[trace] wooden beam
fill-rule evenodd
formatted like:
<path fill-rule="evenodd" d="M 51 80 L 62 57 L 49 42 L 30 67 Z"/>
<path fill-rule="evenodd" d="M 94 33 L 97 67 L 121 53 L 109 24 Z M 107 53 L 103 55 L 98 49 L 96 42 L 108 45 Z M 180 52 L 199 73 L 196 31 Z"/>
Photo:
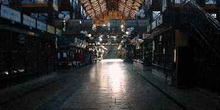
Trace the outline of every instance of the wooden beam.
<path fill-rule="evenodd" d="M 22 4 L 22 7 L 25 8 L 35 8 L 44 7 L 48 7 L 49 6 L 48 3 L 30 3 L 28 4 Z"/>
<path fill-rule="evenodd" d="M 220 11 L 220 7 L 217 7 L 219 6 L 209 4 L 208 6 L 208 4 L 203 7 L 201 8 L 207 11 Z M 182 5 L 181 4 L 177 4 L 172 7 L 174 9 L 178 9 L 182 7 Z"/>
<path fill-rule="evenodd" d="M 37 7 L 39 8 L 22 8 L 22 11 L 28 13 L 51 13 L 49 12 L 56 11 L 52 8 L 48 7 L 41 7 L 43 8 Z"/>

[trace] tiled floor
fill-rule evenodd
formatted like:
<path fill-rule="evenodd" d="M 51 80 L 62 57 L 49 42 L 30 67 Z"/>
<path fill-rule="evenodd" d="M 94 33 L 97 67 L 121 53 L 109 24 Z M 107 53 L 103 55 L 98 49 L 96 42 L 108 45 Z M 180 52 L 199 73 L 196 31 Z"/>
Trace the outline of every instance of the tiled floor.
<path fill-rule="evenodd" d="M 51 83 L 36 90 L 27 94 L 5 103 L 0 104 L 0 110 L 181 110 L 186 108 L 181 106 L 176 102 L 167 96 L 161 91 L 140 75 L 135 72 L 136 67 L 125 63 L 121 60 L 104 60 L 91 66 L 77 70 L 72 71 L 68 73 L 61 73 L 56 77 L 61 77 Z"/>

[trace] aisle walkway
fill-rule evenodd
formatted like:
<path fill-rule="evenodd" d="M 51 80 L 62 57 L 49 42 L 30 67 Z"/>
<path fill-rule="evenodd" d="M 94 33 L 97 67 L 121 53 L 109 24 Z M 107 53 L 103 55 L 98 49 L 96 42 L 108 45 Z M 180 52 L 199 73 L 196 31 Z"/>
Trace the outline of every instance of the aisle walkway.
<path fill-rule="evenodd" d="M 156 89 L 140 77 L 135 74 L 128 68 L 129 66 L 125 64 L 120 60 L 105 60 L 92 67 L 90 73 L 86 75 L 82 85 L 80 89 L 79 89 L 67 100 L 65 102 L 61 107 L 63 109 L 71 109 L 69 110 L 81 108 L 88 109 L 113 110 L 125 109 L 134 110 L 156 110 L 161 109 L 166 110 L 173 109 L 177 110 L 180 109 L 179 107 Z"/>
<path fill-rule="evenodd" d="M 200 92 L 193 90 L 179 90 L 166 85 L 165 84 L 162 79 L 158 79 L 158 78 L 152 75 L 150 71 L 143 71 L 141 67 L 134 64 L 133 65 L 124 63 L 122 60 L 104 60 L 93 65 L 83 68 L 65 73 L 59 73 L 52 77 L 48 78 L 47 82 L 36 88 L 28 86 L 22 85 L 24 91 L 26 87 L 26 92 L 18 94 L 17 93 L 22 91 L 18 89 L 10 89 L 14 90 L 7 94 L 3 94 L 2 89 L 0 92 L 0 96 L 5 96 L 2 98 L 9 99 L 7 100 L 1 99 L 0 110 L 83 110 L 151 110 L 203 110 L 219 110 L 219 101 L 215 98 L 211 98 L 205 95 Z M 10 95 L 14 93 L 19 96 L 14 96 L 10 99 Z"/>
<path fill-rule="evenodd" d="M 152 85 L 160 91 L 165 95 L 171 100 L 172 100 L 176 103 L 183 108 L 187 110 L 220 110 L 220 98 L 219 94 L 213 93 L 212 92 L 198 87 L 188 88 L 179 88 L 170 86 L 165 78 L 160 76 L 162 74 L 158 74 L 155 72 L 150 71 L 152 70 L 145 70 L 142 65 L 141 65 L 138 63 L 134 63 L 131 67 L 132 69 L 136 74 L 141 76 L 146 81 Z"/>

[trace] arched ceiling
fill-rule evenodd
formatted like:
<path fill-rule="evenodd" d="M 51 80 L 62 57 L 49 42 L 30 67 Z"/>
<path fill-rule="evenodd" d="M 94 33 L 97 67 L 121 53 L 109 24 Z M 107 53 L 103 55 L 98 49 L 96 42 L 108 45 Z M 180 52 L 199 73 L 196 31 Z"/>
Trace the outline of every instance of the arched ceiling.
<path fill-rule="evenodd" d="M 94 23 L 97 25 L 107 24 L 110 19 L 119 19 L 123 20 L 126 19 L 130 19 L 135 18 L 135 14 L 139 9 L 139 7 L 143 5 L 144 0 L 80 0 L 80 2 L 86 11 L 88 15 L 92 18 Z"/>

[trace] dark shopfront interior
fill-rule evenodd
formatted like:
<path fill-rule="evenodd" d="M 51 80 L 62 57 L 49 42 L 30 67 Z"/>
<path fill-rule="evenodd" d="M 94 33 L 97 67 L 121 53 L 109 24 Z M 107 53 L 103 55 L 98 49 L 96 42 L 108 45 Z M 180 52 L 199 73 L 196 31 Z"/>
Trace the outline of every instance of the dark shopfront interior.
<path fill-rule="evenodd" d="M 55 54 L 56 50 L 54 40 L 49 35 L 37 36 L 30 35 L 27 33 L 18 33 L 21 31 L 17 31 L 7 30 L 1 29 L 0 48 L 0 63 L 1 76 L 1 81 L 4 83 L 1 83 L 1 87 L 9 86 L 15 84 L 19 83 L 36 78 L 37 77 L 48 74 L 54 71 L 55 71 Z"/>

